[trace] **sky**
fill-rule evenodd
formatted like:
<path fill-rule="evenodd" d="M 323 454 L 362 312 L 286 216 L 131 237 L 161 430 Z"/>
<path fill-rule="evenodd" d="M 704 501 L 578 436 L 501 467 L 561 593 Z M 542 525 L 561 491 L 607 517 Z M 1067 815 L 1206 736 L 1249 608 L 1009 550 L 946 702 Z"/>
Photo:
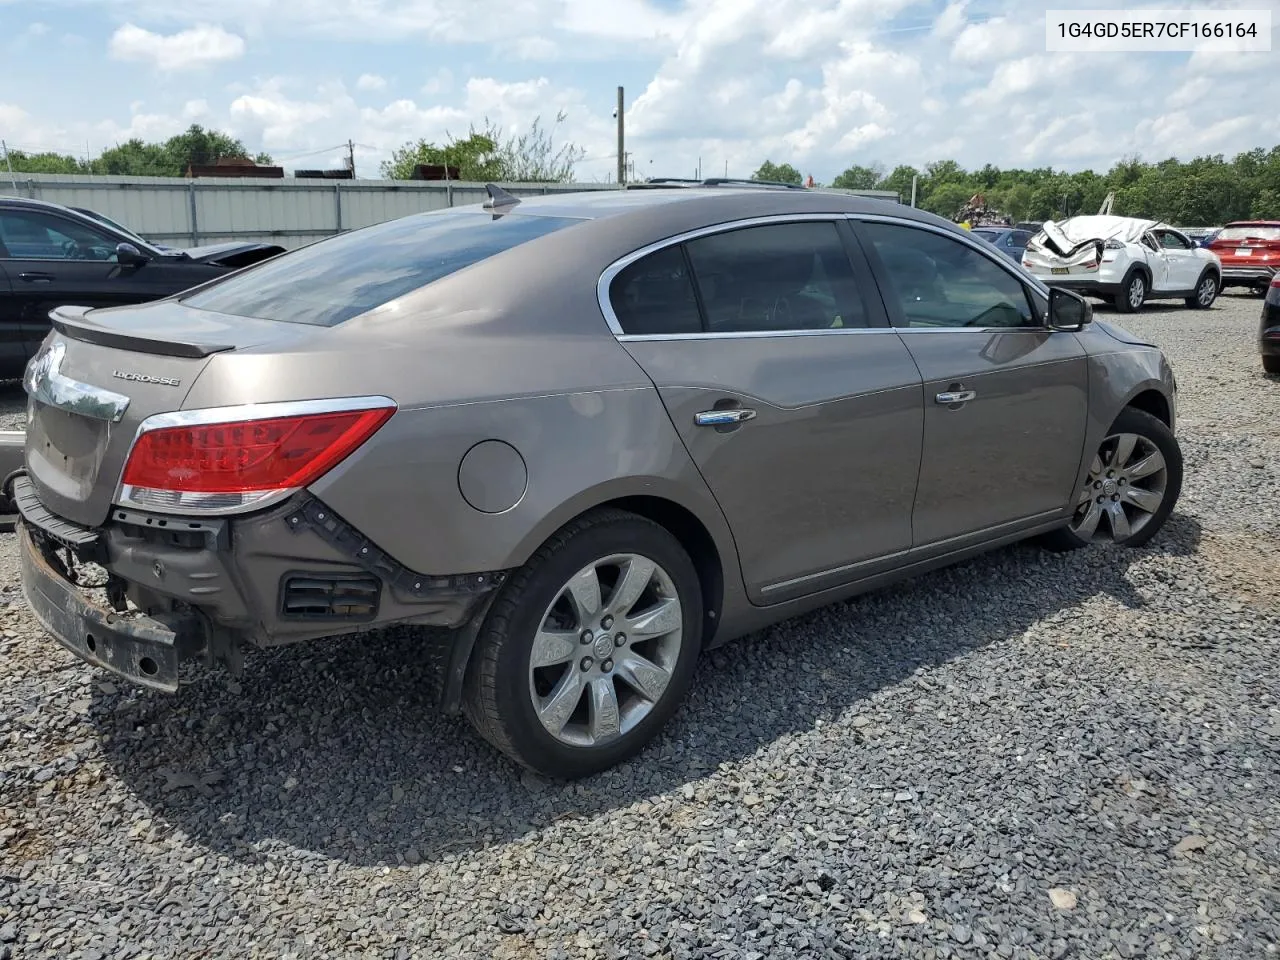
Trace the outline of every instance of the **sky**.
<path fill-rule="evenodd" d="M 963 165 L 1103 170 L 1134 153 L 1148 160 L 1235 152 L 1280 144 L 1280 37 L 1269 53 L 1045 53 L 1045 9 L 1118 8 L 1116 4 L 989 0 L 252 0 L 0 0 L 0 49 L 11 80 L 0 88 L 0 136 L 12 148 L 94 154 L 127 138 L 164 139 L 195 122 L 227 131 L 291 169 L 340 166 L 351 139 L 359 177 L 374 176 L 394 148 L 418 138 L 439 142 L 490 119 L 515 134 L 539 116 L 557 137 L 586 151 L 576 179 L 607 180 L 616 170 L 616 87 L 625 86 L 627 147 L 637 176 L 749 175 L 767 158 L 826 182 L 851 164 L 885 167 L 952 158 Z M 1270 9 L 1280 31 L 1280 0 L 1181 4 L 1185 7 Z"/>

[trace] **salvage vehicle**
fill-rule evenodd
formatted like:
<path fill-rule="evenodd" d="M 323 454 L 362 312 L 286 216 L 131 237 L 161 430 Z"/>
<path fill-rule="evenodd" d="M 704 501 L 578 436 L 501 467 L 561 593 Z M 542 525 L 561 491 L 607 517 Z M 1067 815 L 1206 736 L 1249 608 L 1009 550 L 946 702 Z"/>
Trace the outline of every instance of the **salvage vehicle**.
<path fill-rule="evenodd" d="M 1221 288 L 1223 273 L 1218 257 L 1210 250 L 1200 248 L 1181 232 L 1163 223 L 1136 218 L 1102 214 L 1071 217 L 1059 222 L 1047 221 L 1038 234 L 1029 241 L 1021 262 L 1024 268 L 1050 286 L 1070 289 L 1115 305 L 1120 312 L 1137 312 L 1147 300 L 1182 299 L 1189 308 L 1206 309 L 1213 305 Z"/>
<path fill-rule="evenodd" d="M 1170 516 L 1182 484 L 1174 376 L 1160 349 L 1100 321 L 1078 294 L 1045 287 L 987 244 L 935 215 L 890 202 L 816 191 L 717 185 L 564 194 L 518 200 L 492 185 L 488 204 L 409 216 L 321 241 L 181 295 L 137 307 L 54 310 L 54 329 L 26 373 L 31 408 L 24 467 L 4 484 L 18 507 L 23 593 L 43 626 L 74 655 L 147 687 L 175 692 L 184 659 L 245 670 L 241 650 L 343 635 L 377 658 L 369 630 L 422 624 L 422 655 L 440 662 L 439 708 L 465 714 L 486 739 L 521 764 L 552 777 L 586 776 L 634 755 L 661 730 L 688 691 L 700 652 L 834 601 L 1031 536 L 1056 549 L 1148 543 Z"/>
<path fill-rule="evenodd" d="M 1280 374 L 1280 275 L 1276 275 L 1271 281 L 1265 296 L 1261 317 L 1259 335 L 1259 346 L 1264 370 L 1271 374 Z"/>
<path fill-rule="evenodd" d="M 1223 286 L 1247 287 L 1265 295 L 1271 282 L 1280 272 L 1280 220 L 1260 220 L 1256 221 L 1237 221 L 1227 224 L 1214 238 L 1209 247 L 1222 263 Z"/>
<path fill-rule="evenodd" d="M 166 297 L 283 252 L 283 246 L 253 242 L 235 242 L 182 250 L 165 249 L 149 244 L 133 233 L 119 229 L 98 215 L 88 215 L 56 203 L 0 196 L 0 380 L 21 378 L 23 369 L 50 330 L 49 311 L 64 305 L 103 307 L 139 303 Z"/>

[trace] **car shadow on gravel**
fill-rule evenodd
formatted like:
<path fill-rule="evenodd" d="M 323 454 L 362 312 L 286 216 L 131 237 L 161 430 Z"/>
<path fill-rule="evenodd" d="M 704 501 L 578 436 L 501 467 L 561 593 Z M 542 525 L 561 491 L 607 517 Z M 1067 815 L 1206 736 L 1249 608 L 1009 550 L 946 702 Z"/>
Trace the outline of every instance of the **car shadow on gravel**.
<path fill-rule="evenodd" d="M 795 619 L 705 655 L 689 699 L 658 741 L 629 763 L 578 784 L 552 783 L 522 772 L 471 733 L 464 721 L 435 714 L 431 700 L 432 677 L 413 636 L 333 641 L 253 654 L 240 681 L 208 675 L 170 696 L 99 682 L 90 709 L 107 762 L 151 812 L 154 820 L 221 854 L 256 862 L 283 845 L 362 866 L 430 862 L 453 852 L 507 843 L 561 820 L 594 817 L 673 790 L 751 755 L 785 736 L 854 709 L 871 695 L 972 651 L 1009 641 L 1042 619 L 1102 595 L 1132 609 L 1145 602 L 1126 577 L 1129 567 L 1152 557 L 1195 554 L 1202 530 L 1194 519 L 1176 513 L 1153 544 L 1137 550 L 1102 547 L 1062 555 L 1021 544 Z"/>

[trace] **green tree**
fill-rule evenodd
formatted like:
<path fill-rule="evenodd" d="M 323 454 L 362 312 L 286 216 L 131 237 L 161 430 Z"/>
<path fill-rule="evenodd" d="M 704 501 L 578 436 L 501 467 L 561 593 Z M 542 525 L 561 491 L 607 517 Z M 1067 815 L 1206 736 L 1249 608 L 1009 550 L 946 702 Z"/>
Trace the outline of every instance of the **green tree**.
<path fill-rule="evenodd" d="M 788 163 L 777 165 L 767 159 L 751 176 L 751 180 L 789 183 L 799 185 L 803 183 L 803 178 L 801 174 L 795 167 Z"/>
<path fill-rule="evenodd" d="M 911 201 L 912 182 L 919 174 L 916 168 L 906 165 L 899 165 L 876 185 L 876 189 L 896 191 L 904 204 Z"/>
<path fill-rule="evenodd" d="M 942 184 L 929 192 L 927 199 L 921 205 L 924 209 L 949 219 L 955 216 L 975 192 L 962 183 L 951 182 Z"/>
<path fill-rule="evenodd" d="M 560 112 L 550 130 L 544 127 L 536 116 L 527 132 L 507 136 L 499 126 L 485 118 L 483 130 L 477 131 L 472 125 L 466 137 L 451 136 L 442 146 L 422 139 L 405 144 L 392 153 L 391 159 L 382 164 L 382 175 L 391 179 L 411 179 L 417 164 L 449 165 L 459 168 L 459 179 L 482 182 L 573 182 L 575 164 L 585 155 L 585 151 L 571 143 L 556 145 L 553 131 L 566 117 Z"/>
<path fill-rule="evenodd" d="M 8 155 L 9 164 L 15 173 L 80 174 L 88 172 L 83 160 L 67 155 L 50 152 L 44 152 L 31 154 L 18 150 L 9 150 Z M 0 170 L 0 174 L 8 173 L 8 166 Z"/>
<path fill-rule="evenodd" d="M 243 142 L 224 133 L 193 124 L 185 131 L 161 143 L 148 143 L 136 138 L 103 151 L 90 165 L 92 173 L 131 176 L 184 176 L 189 164 L 206 165 L 223 158 L 248 156 L 248 151 Z M 254 159 L 259 163 L 270 164 L 271 156 L 260 152 Z"/>
<path fill-rule="evenodd" d="M 867 190 L 876 189 L 884 174 L 883 168 L 878 166 L 872 167 L 853 165 L 842 172 L 833 180 L 831 186 L 836 188 L 856 190 Z"/>

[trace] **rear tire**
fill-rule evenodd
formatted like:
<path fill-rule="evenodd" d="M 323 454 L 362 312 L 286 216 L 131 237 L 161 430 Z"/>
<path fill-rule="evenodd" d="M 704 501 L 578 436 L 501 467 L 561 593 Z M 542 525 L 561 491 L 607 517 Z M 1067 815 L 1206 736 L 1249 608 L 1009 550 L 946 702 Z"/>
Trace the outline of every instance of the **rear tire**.
<path fill-rule="evenodd" d="M 1219 280 L 1212 271 L 1206 270 L 1199 279 L 1194 293 L 1184 301 L 1187 307 L 1194 309 L 1209 309 L 1216 300 L 1221 289 Z"/>
<path fill-rule="evenodd" d="M 1132 313 L 1138 311 L 1145 301 L 1148 290 L 1145 275 L 1140 270 L 1132 269 L 1125 277 L 1119 293 L 1115 296 L 1115 304 L 1118 311 L 1124 313 Z"/>
<path fill-rule="evenodd" d="M 1262 355 L 1262 365 L 1265 372 L 1269 374 L 1280 374 L 1280 355 Z"/>
<path fill-rule="evenodd" d="M 1130 406 L 1120 413 L 1096 452 L 1084 484 L 1075 495 L 1076 509 L 1069 524 L 1043 537 L 1044 546 L 1058 552 L 1073 550 L 1095 543 L 1109 543 L 1134 548 L 1148 543 L 1165 524 L 1179 497 L 1183 478 L 1183 458 L 1178 442 L 1169 428 L 1158 418 Z"/>
<path fill-rule="evenodd" d="M 606 509 L 584 515 L 555 534 L 503 587 L 480 630 L 467 675 L 463 701 L 464 714 L 485 739 L 523 767 L 552 778 L 573 779 L 597 773 L 632 757 L 656 736 L 676 710 L 689 688 L 700 649 L 703 617 L 700 583 L 691 559 L 672 534 L 654 522 L 620 510 Z"/>

